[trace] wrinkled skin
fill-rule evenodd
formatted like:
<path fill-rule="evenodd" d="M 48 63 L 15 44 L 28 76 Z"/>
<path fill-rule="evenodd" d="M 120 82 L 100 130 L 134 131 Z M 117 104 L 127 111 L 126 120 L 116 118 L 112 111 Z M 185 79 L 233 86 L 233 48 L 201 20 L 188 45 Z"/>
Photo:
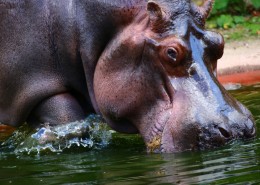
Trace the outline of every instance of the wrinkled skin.
<path fill-rule="evenodd" d="M 144 1 L 140 0 L 115 2 L 79 0 L 26 1 L 0 0 L 0 96 L 0 122 L 12 126 L 19 126 L 25 121 L 35 127 L 47 122 L 53 125 L 65 123 L 83 119 L 90 113 L 95 112 L 102 115 L 109 125 L 117 131 L 127 133 L 141 133 L 149 152 L 173 152 L 187 150 L 209 148 L 220 146 L 233 139 L 240 138 L 252 138 L 255 134 L 255 125 L 251 114 L 244 106 L 229 95 L 216 79 L 217 60 L 223 55 L 224 42 L 222 36 L 217 33 L 204 30 L 204 18 L 194 13 L 194 6 L 188 1 L 172 0 Z M 208 14 L 209 10 L 204 11 L 200 10 L 201 15 Z"/>

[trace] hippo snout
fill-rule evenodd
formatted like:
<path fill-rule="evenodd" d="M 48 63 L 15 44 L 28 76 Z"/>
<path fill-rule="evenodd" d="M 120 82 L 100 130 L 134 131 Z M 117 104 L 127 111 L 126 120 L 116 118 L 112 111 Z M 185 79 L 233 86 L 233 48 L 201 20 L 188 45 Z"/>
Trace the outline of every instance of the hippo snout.
<path fill-rule="evenodd" d="M 237 118 L 236 120 L 228 120 L 228 122 L 215 123 L 211 123 L 206 126 L 207 127 L 204 126 L 200 129 L 198 146 L 199 149 L 203 149 L 212 148 L 216 147 L 221 146 L 233 140 L 238 139 L 242 139 L 251 138 L 255 136 L 255 130 L 254 123 L 251 119 L 244 117 L 246 118 L 242 119 Z"/>
<path fill-rule="evenodd" d="M 202 107 L 198 108 L 202 112 L 193 112 L 192 113 L 193 109 L 187 110 L 187 108 L 185 113 L 185 107 L 183 113 L 178 117 L 176 113 L 172 114 L 174 115 L 167 123 L 162 134 L 161 145 L 159 149 L 152 152 L 165 152 L 169 153 L 174 152 L 190 150 L 201 150 L 219 147 L 224 145 L 235 139 L 247 139 L 252 138 L 256 135 L 255 128 L 255 124 L 253 119 L 251 115 L 247 109 L 243 105 L 239 103 L 239 110 L 234 108 L 228 112 L 218 112 L 208 109 L 208 111 Z"/>

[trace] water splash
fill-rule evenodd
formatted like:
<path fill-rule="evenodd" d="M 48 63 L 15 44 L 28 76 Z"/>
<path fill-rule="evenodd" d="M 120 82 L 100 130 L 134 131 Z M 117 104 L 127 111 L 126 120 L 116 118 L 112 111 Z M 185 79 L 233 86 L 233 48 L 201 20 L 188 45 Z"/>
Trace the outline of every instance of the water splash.
<path fill-rule="evenodd" d="M 100 148 L 104 147 L 108 145 L 110 141 L 112 136 L 112 132 L 104 122 L 100 116 L 96 115 L 89 115 L 86 119 L 82 121 L 78 121 L 70 123 L 57 126 L 52 126 L 46 125 L 36 130 L 30 130 L 26 124 L 19 129 L 7 140 L 1 144 L 3 146 L 0 148 L 7 148 L 14 151 L 16 153 L 39 153 L 44 151 L 59 152 L 69 149 L 73 147 L 83 147 L 89 149 L 96 148 Z"/>

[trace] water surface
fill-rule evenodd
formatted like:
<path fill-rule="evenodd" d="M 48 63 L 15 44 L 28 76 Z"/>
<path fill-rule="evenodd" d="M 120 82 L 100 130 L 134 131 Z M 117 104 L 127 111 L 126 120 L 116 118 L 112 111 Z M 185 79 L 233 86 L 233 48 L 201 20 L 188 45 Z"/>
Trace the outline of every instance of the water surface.
<path fill-rule="evenodd" d="M 128 135 L 113 133 L 107 128 L 101 128 L 95 124 L 90 127 L 86 125 L 93 132 L 83 141 L 75 141 L 70 146 L 68 142 L 61 143 L 60 145 L 53 143 L 54 151 L 49 148 L 45 150 L 32 148 L 39 145 L 39 142 L 29 146 L 26 142 L 32 143 L 36 140 L 29 140 L 23 135 L 30 134 L 30 132 L 18 132 L 24 136 L 16 136 L 7 142 L 14 142 L 0 148 L 0 184 L 24 184 L 28 185 L 53 184 L 109 184 L 117 185 L 149 184 L 255 184 L 260 184 L 260 85 L 248 87 L 243 87 L 238 90 L 229 91 L 250 109 L 254 116 L 258 127 L 258 134 L 255 139 L 247 141 L 237 141 L 219 149 L 203 151 L 178 153 L 179 154 L 147 154 L 141 138 L 136 135 Z M 96 135 L 99 129 L 103 130 L 102 135 Z M 45 146 L 41 142 L 40 146 Z"/>

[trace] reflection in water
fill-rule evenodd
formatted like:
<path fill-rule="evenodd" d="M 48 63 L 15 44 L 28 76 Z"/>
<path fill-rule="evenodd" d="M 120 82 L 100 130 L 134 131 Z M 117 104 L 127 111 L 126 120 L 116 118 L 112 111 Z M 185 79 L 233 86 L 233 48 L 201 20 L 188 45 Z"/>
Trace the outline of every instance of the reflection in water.
<path fill-rule="evenodd" d="M 194 152 L 188 152 L 173 154 L 147 154 L 142 139 L 136 135 L 128 135 L 113 133 L 104 129 L 112 138 L 103 140 L 110 143 L 102 147 L 94 147 L 90 151 L 88 147 L 79 147 L 75 145 L 65 149 L 61 152 L 47 152 L 15 153 L 12 151 L 24 148 L 18 145 L 23 142 L 23 146 L 28 146 L 31 141 L 25 141 L 29 138 L 38 141 L 38 145 L 44 144 L 46 140 L 39 142 L 39 138 L 41 138 L 43 133 L 49 129 L 43 130 L 23 132 L 19 133 L 26 133 L 24 137 L 13 136 L 0 150 L 0 184 L 59 184 L 106 184 L 110 185 L 145 184 L 237 184 L 260 184 L 260 118 L 260 86 L 243 88 L 230 92 L 246 105 L 253 113 L 258 126 L 258 133 L 257 138 L 247 141 L 236 141 L 224 147 L 214 150 L 210 150 Z M 75 128 L 71 135 L 65 132 L 65 135 L 59 136 L 68 140 L 76 135 L 78 137 L 76 129 Z M 63 133 L 54 129 L 50 129 L 52 133 Z M 98 139 L 96 143 L 101 143 L 102 139 Z M 67 146 L 68 142 L 64 142 L 62 146 Z M 89 126 L 86 126 L 85 130 L 90 130 Z M 101 131 L 100 128 L 95 130 Z M 93 138 L 97 137 L 92 134 Z M 20 140 L 16 138 L 24 138 Z M 15 146 L 13 148 L 7 146 Z M 96 138 L 103 138 L 99 136 Z"/>
<path fill-rule="evenodd" d="M 164 155 L 163 160 L 167 161 L 162 167 L 166 177 L 159 178 L 161 183 L 200 184 L 208 184 L 213 182 L 217 184 L 230 184 L 241 183 L 241 184 L 249 182 L 253 183 L 260 182 L 260 178 L 259 177 L 260 173 L 259 158 L 260 160 L 259 150 L 254 147 L 259 147 L 259 144 L 255 145 L 250 142 L 247 143 L 237 142 L 216 151 L 209 151 L 190 153 L 185 154 L 184 158 L 183 154 L 175 155 Z"/>

